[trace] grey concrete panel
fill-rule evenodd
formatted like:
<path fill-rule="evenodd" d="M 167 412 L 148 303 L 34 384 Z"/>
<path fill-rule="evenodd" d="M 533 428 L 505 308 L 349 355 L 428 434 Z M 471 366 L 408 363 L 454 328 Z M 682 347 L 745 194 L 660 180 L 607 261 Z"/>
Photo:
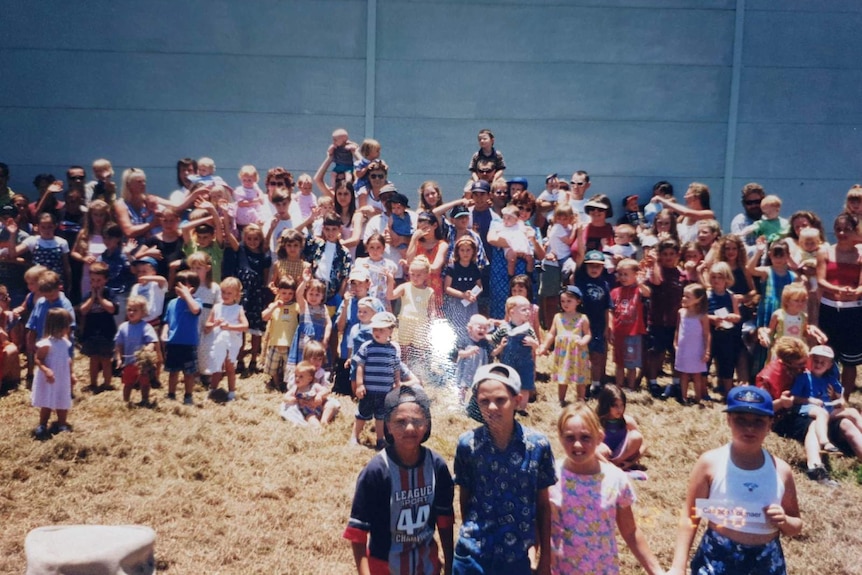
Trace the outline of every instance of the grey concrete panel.
<path fill-rule="evenodd" d="M 450 4 L 392 4 L 378 7 L 378 50 L 380 59 L 461 61 L 476 62 L 476 74 L 493 75 L 497 70 L 486 62 L 572 62 L 655 63 L 699 65 L 731 65 L 734 16 L 732 11 L 710 10 L 672 10 L 554 6 L 489 6 L 470 3 Z"/>
<path fill-rule="evenodd" d="M 862 124 L 862 108 L 859 104 L 859 95 L 862 84 L 862 70 L 807 69 L 797 68 L 745 68 L 742 73 L 742 84 L 739 113 L 740 121 L 751 123 L 803 123 Z"/>
<path fill-rule="evenodd" d="M 696 121 L 723 121 L 727 115 L 727 98 L 730 88 L 730 68 L 724 67 L 551 63 L 540 66 L 519 62 L 496 64 L 494 76 L 476 74 L 473 63 L 426 61 L 414 62 L 389 60 L 380 62 L 377 69 L 377 117 L 457 118 L 578 119 Z"/>
<path fill-rule="evenodd" d="M 196 110 L 238 112 L 344 115 L 364 114 L 364 62 L 357 60 L 229 56 L 206 54 L 105 53 L 88 52 L 7 50 L 0 53 L 0 67 L 17 70 L 16 89 L 0 91 L 0 106 L 152 110 Z M 209 80 L 202 80 L 201 74 L 215 73 Z"/>
<path fill-rule="evenodd" d="M 570 7 L 634 8 L 683 9 L 696 9 L 700 10 L 709 9 L 723 10 L 734 9 L 736 4 L 735 0 L 569 0 L 564 3 Z M 471 0 L 471 3 L 479 5 L 511 5 L 537 7 L 546 6 L 561 6 L 561 0 Z M 427 4 L 429 0 L 378 0 L 378 4 L 382 6 L 392 3 L 421 4 Z M 434 3 L 443 4 L 463 3 L 465 0 L 434 0 Z"/>
<path fill-rule="evenodd" d="M 858 178 L 862 171 L 862 125 L 794 124 L 739 124 L 738 130 L 735 177 L 751 179 L 782 178 L 797 178 L 801 180 L 816 178 L 839 179 Z"/>
<path fill-rule="evenodd" d="M 859 31 L 862 27 L 862 12 L 820 12 L 818 7 L 818 12 L 780 12 L 754 11 L 746 13 L 743 62 L 745 66 L 839 69 L 862 69 L 862 43 L 858 42 Z"/>
<path fill-rule="evenodd" d="M 862 4 L 856 0 L 817 0 L 815 3 L 810 0 L 746 0 L 746 11 L 783 11 L 806 12 L 862 12 Z"/>
<path fill-rule="evenodd" d="M 504 154 L 509 174 L 522 173 L 544 174 L 571 166 L 586 166 L 590 170 L 622 176 L 662 173 L 672 176 L 676 174 L 700 174 L 704 177 L 721 178 L 723 171 L 726 125 L 717 123 L 605 122 L 592 121 L 530 122 L 497 122 L 493 124 L 444 120 L 400 119 L 378 119 L 377 136 L 383 145 L 383 156 L 397 171 L 411 165 L 417 173 L 450 173 L 466 175 L 470 157 L 478 148 L 475 138 L 479 127 L 489 127 L 495 133 L 497 148 Z"/>
<path fill-rule="evenodd" d="M 155 180 L 148 174 L 152 168 L 168 168 L 172 175 L 177 158 L 189 156 L 195 158 L 205 155 L 215 158 L 218 174 L 231 184 L 235 183 L 237 168 L 246 163 L 253 163 L 260 172 L 280 164 L 296 174 L 306 171 L 313 174 L 322 161 L 331 142 L 330 133 L 336 127 L 343 127 L 361 136 L 364 118 L 356 117 L 234 114 L 230 113 L 52 110 L 31 110 L 26 114 L 3 115 L 4 141 L 16 144 L 3 146 L 2 159 L 11 166 L 89 164 L 97 157 L 107 157 L 117 166 L 136 166 L 147 170 L 150 188 L 156 193 L 175 188 L 175 175 L 165 180 Z M 26 169 L 17 169 L 19 181 L 26 183 L 32 180 L 32 172 L 25 176 Z M 43 126 L 45 130 L 36 130 L 33 126 Z"/>
<path fill-rule="evenodd" d="M 16 0 L 3 0 L 0 4 L 0 15 L 13 26 L 4 26 L 0 39 L 0 47 L 24 47 L 81 50 L 242 54 L 272 54 L 316 57 L 361 58 L 365 57 L 366 3 L 362 0 L 255 0 L 244 2 L 225 0 L 149 0 L 142 2 L 131 0 L 89 0 L 85 2 L 23 2 Z"/>

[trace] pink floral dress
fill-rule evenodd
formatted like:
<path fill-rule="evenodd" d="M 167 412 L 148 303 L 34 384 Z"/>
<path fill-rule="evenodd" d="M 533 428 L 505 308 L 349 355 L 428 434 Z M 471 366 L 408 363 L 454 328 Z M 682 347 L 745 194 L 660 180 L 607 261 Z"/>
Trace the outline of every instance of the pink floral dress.
<path fill-rule="evenodd" d="M 554 375 L 556 383 L 564 385 L 571 384 L 585 385 L 589 382 L 590 372 L 590 366 L 588 346 L 578 346 L 577 342 L 584 334 L 583 325 L 586 317 L 578 312 L 574 318 L 569 318 L 559 312 L 553 319 L 556 330 L 556 335 L 554 343 Z"/>
<path fill-rule="evenodd" d="M 553 575 L 570 575 L 587 573 L 597 575 L 615 575 L 619 573 L 618 549 L 616 543 L 616 508 L 632 506 L 636 498 L 625 472 L 610 463 L 602 462 L 600 472 L 594 475 L 580 475 L 567 470 L 562 463 L 558 463 L 558 482 L 549 489 L 551 508 L 551 567 Z"/>

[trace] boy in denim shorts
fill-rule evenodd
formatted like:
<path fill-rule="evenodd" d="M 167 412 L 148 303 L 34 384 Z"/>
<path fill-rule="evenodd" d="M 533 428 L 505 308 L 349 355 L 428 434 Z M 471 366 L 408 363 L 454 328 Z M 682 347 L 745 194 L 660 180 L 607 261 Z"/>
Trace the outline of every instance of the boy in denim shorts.
<path fill-rule="evenodd" d="M 353 434 L 349 444 L 358 444 L 359 438 L 366 421 L 375 418 L 376 446 L 378 450 L 385 448 L 384 431 L 384 400 L 388 392 L 399 387 L 401 382 L 400 363 L 400 345 L 390 341 L 396 322 L 395 316 L 388 312 L 381 312 L 374 315 L 371 322 L 372 340 L 364 343 L 356 353 L 354 357 L 357 367 L 354 394 L 359 400 Z"/>

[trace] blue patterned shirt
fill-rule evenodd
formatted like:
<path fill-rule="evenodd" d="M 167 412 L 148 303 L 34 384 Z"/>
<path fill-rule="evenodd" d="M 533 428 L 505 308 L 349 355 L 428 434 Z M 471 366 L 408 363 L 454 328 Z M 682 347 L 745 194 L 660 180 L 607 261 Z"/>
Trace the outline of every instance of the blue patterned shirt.
<path fill-rule="evenodd" d="M 454 466 L 456 484 L 470 492 L 470 499 L 466 509 L 455 550 L 458 555 L 474 557 L 484 563 L 512 563 L 526 558 L 530 546 L 536 543 L 537 492 L 556 484 L 555 463 L 550 443 L 547 437 L 515 422 L 513 436 L 507 448 L 502 451 L 495 446 L 486 425 L 465 433 L 459 439 L 456 451 Z"/>

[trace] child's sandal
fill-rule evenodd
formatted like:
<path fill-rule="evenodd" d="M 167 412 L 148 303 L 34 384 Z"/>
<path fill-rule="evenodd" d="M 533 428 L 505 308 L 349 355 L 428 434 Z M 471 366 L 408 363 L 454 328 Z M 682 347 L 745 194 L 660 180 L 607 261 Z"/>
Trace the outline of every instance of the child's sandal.
<path fill-rule="evenodd" d="M 827 453 L 834 454 L 841 453 L 840 449 L 829 441 L 822 446 L 821 451 Z"/>

